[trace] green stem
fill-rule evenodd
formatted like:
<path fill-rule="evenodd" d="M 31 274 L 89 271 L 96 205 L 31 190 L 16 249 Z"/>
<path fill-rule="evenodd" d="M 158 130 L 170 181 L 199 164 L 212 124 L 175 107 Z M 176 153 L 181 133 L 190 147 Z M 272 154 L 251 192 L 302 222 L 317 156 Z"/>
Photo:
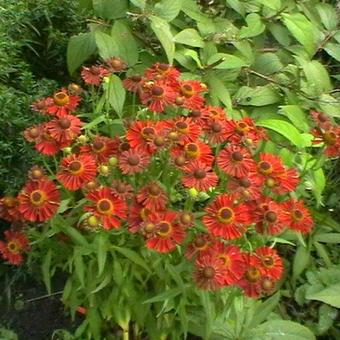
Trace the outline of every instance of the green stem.
<path fill-rule="evenodd" d="M 129 329 L 124 329 L 123 334 L 123 340 L 129 340 Z"/>

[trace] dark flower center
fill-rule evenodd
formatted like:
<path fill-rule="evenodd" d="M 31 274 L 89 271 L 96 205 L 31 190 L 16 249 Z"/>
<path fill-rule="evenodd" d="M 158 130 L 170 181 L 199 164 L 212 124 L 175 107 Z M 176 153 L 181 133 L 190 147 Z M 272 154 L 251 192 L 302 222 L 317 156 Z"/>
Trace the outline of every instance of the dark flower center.
<path fill-rule="evenodd" d="M 79 172 L 77 171 L 81 170 L 82 166 L 82 163 L 79 161 L 73 161 L 69 164 L 69 168 L 71 172 Z"/>
<path fill-rule="evenodd" d="M 97 206 L 99 211 L 100 212 L 105 213 L 109 212 L 112 208 L 112 204 L 110 200 L 106 199 L 103 199 L 99 201 Z"/>
<path fill-rule="evenodd" d="M 277 215 L 276 213 L 272 211 L 269 211 L 265 213 L 265 217 L 266 221 L 271 222 L 269 223 L 274 223 L 277 219 Z"/>
<path fill-rule="evenodd" d="M 199 118 L 201 115 L 201 111 L 199 110 L 194 110 L 190 112 L 189 116 L 195 118 Z"/>
<path fill-rule="evenodd" d="M 165 63 L 160 63 L 158 66 L 159 69 L 163 71 L 167 71 L 170 67 L 170 65 Z"/>
<path fill-rule="evenodd" d="M 262 258 L 262 262 L 265 267 L 272 267 L 274 264 L 274 258 L 271 256 L 266 256 Z"/>
<path fill-rule="evenodd" d="M 99 140 L 95 141 L 94 141 L 92 145 L 92 149 L 96 152 L 98 152 L 102 151 L 105 147 L 105 143 Z"/>
<path fill-rule="evenodd" d="M 62 129 L 68 129 L 71 125 L 71 121 L 69 119 L 65 118 L 61 118 L 59 121 L 59 124 Z"/>
<path fill-rule="evenodd" d="M 219 123 L 215 122 L 216 123 L 213 123 L 211 127 L 213 132 L 218 133 L 222 131 L 222 127 Z"/>
<path fill-rule="evenodd" d="M 135 75 L 130 78 L 132 81 L 137 83 L 141 81 L 142 79 L 142 77 L 138 75 Z"/>
<path fill-rule="evenodd" d="M 183 122 L 178 122 L 175 124 L 177 129 L 181 131 L 184 130 L 186 130 L 188 127 L 187 123 Z"/>
<path fill-rule="evenodd" d="M 324 140 L 327 145 L 335 145 L 336 143 L 337 136 L 336 135 L 333 131 L 329 131 L 325 132 L 323 136 Z"/>
<path fill-rule="evenodd" d="M 140 159 L 139 156 L 135 155 L 131 155 L 133 156 L 129 156 L 127 159 L 127 161 L 131 166 L 135 166 L 139 164 L 140 163 Z"/>
<path fill-rule="evenodd" d="M 37 138 L 39 135 L 39 129 L 35 128 L 31 128 L 29 131 L 29 133 L 28 133 L 31 138 Z"/>
<path fill-rule="evenodd" d="M 328 116 L 324 113 L 319 113 L 318 116 L 317 115 L 319 121 L 323 123 L 326 122 L 327 122 L 328 118 Z"/>
<path fill-rule="evenodd" d="M 229 208 L 222 208 L 219 213 L 219 216 L 224 220 L 228 220 L 232 218 L 233 216 L 233 211 Z"/>
<path fill-rule="evenodd" d="M 146 127 L 142 129 L 142 136 L 145 138 L 149 138 L 155 133 L 155 129 L 151 127 Z"/>
<path fill-rule="evenodd" d="M 240 178 L 239 182 L 242 187 L 247 188 L 251 186 L 251 184 L 250 180 L 246 177 L 241 177 L 243 178 Z"/>
<path fill-rule="evenodd" d="M 40 190 L 34 190 L 30 195 L 30 200 L 32 204 L 38 206 L 42 205 L 45 201 L 46 199 L 46 195 Z"/>
<path fill-rule="evenodd" d="M 197 144 L 193 143 L 189 143 L 186 147 L 186 149 L 190 152 L 196 152 L 198 151 L 198 147 Z"/>
<path fill-rule="evenodd" d="M 186 162 L 186 160 L 184 156 L 179 156 L 175 158 L 174 163 L 178 166 L 183 166 Z"/>
<path fill-rule="evenodd" d="M 299 220 L 303 219 L 304 215 L 303 214 L 300 210 L 296 209 L 295 211 L 294 209 L 293 216 L 295 220 Z"/>
<path fill-rule="evenodd" d="M 206 171 L 203 169 L 198 169 L 194 171 L 194 177 L 197 179 L 202 179 L 206 177 Z"/>
<path fill-rule="evenodd" d="M 119 147 L 122 152 L 130 150 L 130 146 L 129 143 L 125 142 L 121 143 Z"/>
<path fill-rule="evenodd" d="M 260 271 L 256 268 L 254 267 L 252 267 L 248 269 L 245 275 L 246 279 L 250 282 L 257 282 L 261 275 Z"/>
<path fill-rule="evenodd" d="M 186 84 L 181 87 L 181 92 L 184 96 L 188 98 L 194 95 L 194 90 L 192 86 L 188 84 Z"/>
<path fill-rule="evenodd" d="M 207 243 L 205 239 L 204 241 L 204 239 L 200 237 L 201 238 L 197 238 L 194 242 L 194 246 L 197 248 L 203 248 Z"/>
<path fill-rule="evenodd" d="M 239 162 L 243 160 L 243 156 L 242 153 L 237 151 L 238 152 L 233 152 L 231 156 L 233 160 Z"/>
<path fill-rule="evenodd" d="M 154 196 L 158 196 L 161 192 L 160 188 L 155 184 L 151 184 L 153 185 L 150 185 L 149 190 L 150 195 Z"/>
<path fill-rule="evenodd" d="M 151 91 L 152 95 L 157 97 L 161 97 L 164 93 L 164 89 L 162 87 L 158 86 L 153 86 L 152 90 Z"/>
<path fill-rule="evenodd" d="M 208 279 L 212 279 L 215 275 L 215 269 L 212 267 L 210 266 L 208 266 L 204 268 L 202 273 L 204 278 Z"/>

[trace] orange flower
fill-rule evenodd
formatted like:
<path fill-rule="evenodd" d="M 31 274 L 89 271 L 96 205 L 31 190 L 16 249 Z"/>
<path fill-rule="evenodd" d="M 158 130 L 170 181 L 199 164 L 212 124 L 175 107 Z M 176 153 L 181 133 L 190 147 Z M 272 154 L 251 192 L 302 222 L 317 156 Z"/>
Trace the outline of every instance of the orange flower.
<path fill-rule="evenodd" d="M 29 181 L 24 187 L 21 192 L 18 196 L 19 204 L 19 210 L 22 215 L 24 219 L 34 222 L 42 222 L 47 220 L 51 218 L 56 212 L 59 206 L 60 202 L 60 195 L 58 190 L 56 186 L 51 180 L 44 179 L 40 181 Z"/>
<path fill-rule="evenodd" d="M 23 253 L 29 250 L 28 242 L 29 242 L 27 238 L 23 233 L 15 231 L 7 230 L 4 233 L 6 242 L 0 241 L 0 253 L 2 257 L 10 263 L 14 265 L 18 265 L 22 263 L 23 259 Z"/>

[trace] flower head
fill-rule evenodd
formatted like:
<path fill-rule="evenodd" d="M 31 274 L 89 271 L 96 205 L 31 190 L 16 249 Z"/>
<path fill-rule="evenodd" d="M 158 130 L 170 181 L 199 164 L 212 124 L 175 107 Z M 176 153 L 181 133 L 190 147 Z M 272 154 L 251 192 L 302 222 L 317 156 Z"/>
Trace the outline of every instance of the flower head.
<path fill-rule="evenodd" d="M 22 263 L 23 259 L 23 254 L 29 250 L 29 242 L 27 238 L 23 233 L 17 231 L 7 230 L 4 233 L 6 241 L 0 241 L 0 253 L 2 257 L 10 263 L 14 265 L 18 265 Z"/>
<path fill-rule="evenodd" d="M 94 66 L 87 67 L 83 66 L 81 73 L 81 76 L 85 82 L 87 84 L 99 86 L 101 84 L 103 77 L 107 76 L 109 75 L 109 71 L 105 68 L 99 65 L 92 65 Z"/>
<path fill-rule="evenodd" d="M 122 152 L 122 153 L 119 158 L 119 167 L 121 170 L 123 174 L 132 174 L 142 172 L 146 169 L 150 162 L 150 156 L 144 151 L 141 149 L 138 148 L 134 149 L 130 149 L 127 151 Z"/>

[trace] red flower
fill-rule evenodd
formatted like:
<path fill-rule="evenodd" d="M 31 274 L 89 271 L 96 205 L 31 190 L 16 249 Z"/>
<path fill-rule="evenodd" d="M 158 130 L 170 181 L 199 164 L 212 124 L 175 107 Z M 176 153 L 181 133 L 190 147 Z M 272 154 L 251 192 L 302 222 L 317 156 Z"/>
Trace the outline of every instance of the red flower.
<path fill-rule="evenodd" d="M 42 180 L 40 181 L 30 181 L 26 183 L 26 184 L 18 196 L 19 204 L 19 210 L 25 220 L 36 222 L 41 222 L 45 221 L 49 219 L 56 213 L 60 203 L 60 195 L 58 190 L 56 186 L 53 181 L 47 180 Z"/>
<path fill-rule="evenodd" d="M 209 231 L 213 236 L 220 237 L 227 239 L 233 239 L 241 237 L 246 230 L 246 226 L 252 222 L 248 213 L 248 207 L 244 204 L 240 204 L 236 205 L 234 201 L 234 196 L 225 194 L 219 196 L 210 204 L 206 207 L 205 212 L 208 214 L 203 217 L 203 222 L 207 227 Z"/>
<path fill-rule="evenodd" d="M 211 187 L 215 187 L 218 182 L 218 177 L 212 170 L 210 166 L 208 166 L 202 162 L 195 160 L 183 167 L 184 174 L 182 178 L 182 183 L 185 187 L 190 188 L 194 188 L 200 191 L 207 191 Z"/>
<path fill-rule="evenodd" d="M 134 196 L 133 189 L 131 185 L 125 182 L 118 180 L 113 180 L 111 187 L 112 193 L 113 193 L 117 196 L 122 198 L 123 200 L 130 199 Z"/>
<path fill-rule="evenodd" d="M 268 177 L 265 182 L 265 185 L 269 188 L 275 193 L 281 195 L 294 191 L 299 183 L 299 175 L 296 169 L 294 168 L 290 168 L 292 169 L 286 169 L 275 177 Z"/>
<path fill-rule="evenodd" d="M 40 141 L 43 133 L 45 124 L 41 124 L 39 125 L 35 125 L 25 129 L 23 133 L 25 139 L 29 142 L 34 142 L 36 143 Z"/>
<path fill-rule="evenodd" d="M 255 200 L 260 198 L 262 194 L 262 181 L 257 174 L 253 172 L 249 172 L 246 176 L 238 178 L 230 178 L 228 182 L 227 187 L 229 191 L 234 193 L 238 198 L 238 194 L 240 194 L 240 198 L 247 200 Z"/>
<path fill-rule="evenodd" d="M 133 201 L 129 206 L 128 208 L 127 223 L 129 227 L 129 232 L 134 233 L 139 232 L 142 228 L 142 223 L 147 220 L 147 219 L 151 212 L 136 201 Z"/>
<path fill-rule="evenodd" d="M 80 133 L 82 124 L 81 120 L 77 117 L 72 115 L 65 115 L 65 116 L 58 118 L 52 120 L 46 124 L 46 129 L 51 137 L 59 143 L 62 144 L 66 144 L 74 140 Z"/>
<path fill-rule="evenodd" d="M 256 229 L 259 233 L 270 234 L 274 235 L 282 232 L 287 224 L 289 217 L 287 213 L 280 204 L 268 197 L 262 199 L 259 203 L 254 202 L 253 215 L 252 213 L 253 218 L 256 223 Z"/>
<path fill-rule="evenodd" d="M 117 73 L 115 72 L 120 72 L 124 71 L 127 67 L 127 63 L 125 61 L 118 57 L 113 57 L 105 61 L 108 66 L 110 72 Z"/>
<path fill-rule="evenodd" d="M 126 134 L 126 138 L 132 148 L 140 147 L 144 151 L 152 155 L 156 150 L 156 146 L 152 142 L 157 132 L 160 128 L 160 124 L 155 122 L 147 121 L 142 121 L 136 120 L 129 128 Z"/>
<path fill-rule="evenodd" d="M 189 244 L 186 249 L 185 255 L 188 259 L 192 259 L 194 257 L 200 258 L 204 256 L 211 255 L 212 251 L 213 240 L 212 239 L 210 234 L 197 234 L 194 240 L 190 243 Z"/>
<path fill-rule="evenodd" d="M 45 155 L 52 156 L 58 153 L 61 149 L 62 148 L 68 146 L 71 142 L 69 141 L 62 144 L 58 143 L 50 134 L 46 127 L 46 124 L 44 124 L 42 132 L 35 142 L 36 142 L 35 147 L 36 150 Z"/>
<path fill-rule="evenodd" d="M 179 84 L 179 92 L 183 99 L 182 104 L 183 107 L 192 110 L 194 110 L 202 108 L 204 104 L 204 98 L 199 94 L 202 92 L 206 90 L 206 86 L 199 81 L 193 80 L 189 80 L 185 81 L 181 81 Z"/>
<path fill-rule="evenodd" d="M 325 130 L 329 129 L 332 125 L 332 123 L 330 117 L 325 113 L 312 110 L 311 111 L 310 113 L 314 121 L 318 127 L 324 130 Z"/>
<path fill-rule="evenodd" d="M 314 223 L 312 218 L 310 212 L 305 208 L 303 200 L 295 201 L 293 198 L 282 203 L 282 207 L 289 215 L 289 219 L 287 225 L 290 229 L 296 230 L 305 233 L 309 233 L 313 227 Z"/>
<path fill-rule="evenodd" d="M 196 142 L 199 137 L 201 133 L 201 128 L 197 125 L 192 122 L 191 118 L 184 117 L 180 117 L 173 120 L 169 120 L 164 122 L 164 128 L 168 133 L 168 137 L 172 139 L 176 139 L 180 144 L 184 144 L 194 142 Z M 175 138 L 169 134 L 175 134 L 177 138 Z"/>
<path fill-rule="evenodd" d="M 116 156 L 118 147 L 117 142 L 117 140 L 113 139 L 103 136 L 95 136 L 95 137 L 91 144 L 89 145 L 85 145 L 80 147 L 80 150 L 81 154 L 85 154 L 93 156 L 94 158 L 98 164 L 106 163 L 110 157 L 115 156 Z"/>
<path fill-rule="evenodd" d="M 79 103 L 81 99 L 79 96 L 69 94 L 67 90 L 62 88 L 61 92 L 58 92 L 54 94 L 53 98 L 50 98 L 53 100 L 53 104 L 49 106 L 46 110 L 47 113 L 54 116 L 61 117 L 67 115 L 75 110 L 79 104 Z"/>
<path fill-rule="evenodd" d="M 134 75 L 123 80 L 123 84 L 124 88 L 131 92 L 132 92 L 136 93 L 141 91 L 144 83 L 144 79 L 140 76 L 138 75 Z"/>
<path fill-rule="evenodd" d="M 194 277 L 195 282 L 199 288 L 209 290 L 216 290 L 223 287 L 225 284 L 225 278 L 228 274 L 226 269 L 222 262 L 217 258 L 213 256 L 203 256 L 198 258 L 195 264 Z"/>
<path fill-rule="evenodd" d="M 338 126 L 330 126 L 325 130 L 321 131 L 320 129 L 315 129 L 310 132 L 316 137 L 313 143 L 316 144 L 324 143 L 325 147 L 325 154 L 329 157 L 336 157 L 340 156 L 340 127 Z"/>
<path fill-rule="evenodd" d="M 149 164 L 151 159 L 150 158 L 149 154 L 148 154 L 144 151 L 141 149 L 137 148 L 133 150 L 131 149 L 127 151 L 122 152 L 119 159 L 119 167 L 121 170 L 123 174 L 132 174 L 141 172 L 145 170 Z"/>
<path fill-rule="evenodd" d="M 44 114 L 48 114 L 47 109 L 52 103 L 53 105 L 53 100 L 50 99 L 52 98 L 43 98 L 38 100 L 33 103 L 32 102 L 31 109 L 34 111 Z"/>
<path fill-rule="evenodd" d="M 265 181 L 265 179 L 270 177 L 274 177 L 274 178 L 283 173 L 285 169 L 282 163 L 282 161 L 280 157 L 272 154 L 261 153 L 260 156 L 260 160 L 257 165 L 257 172 L 260 174 L 264 181 Z"/>
<path fill-rule="evenodd" d="M 177 146 L 179 147 L 171 149 L 172 155 L 173 157 L 177 157 L 182 156 L 186 158 L 189 161 L 197 160 L 209 166 L 211 166 L 214 160 L 214 156 L 213 156 L 211 148 L 206 144 L 198 140 L 194 142 L 191 142 L 185 143 L 182 145 Z"/>
<path fill-rule="evenodd" d="M 159 211 L 164 210 L 168 201 L 168 198 L 166 194 L 158 184 L 154 182 L 150 183 L 141 189 L 137 195 L 137 199 L 138 203 L 140 203 L 146 208 L 151 211 Z"/>
<path fill-rule="evenodd" d="M 231 285 L 237 283 L 241 278 L 244 274 L 246 269 L 246 265 L 244 261 L 244 255 L 241 251 L 239 247 L 234 245 L 226 245 L 220 242 L 218 242 L 214 245 L 213 250 L 216 257 L 222 262 L 223 266 L 226 271 L 224 278 L 224 285 Z"/>
<path fill-rule="evenodd" d="M 173 88 L 169 86 L 162 82 L 157 81 L 150 84 L 145 82 L 142 90 L 140 94 L 141 103 L 148 106 L 150 110 L 157 112 L 163 112 L 167 106 L 171 106 L 175 103 L 176 93 Z"/>
<path fill-rule="evenodd" d="M 263 272 L 266 276 L 271 278 L 275 280 L 279 280 L 281 277 L 284 269 L 283 267 L 283 263 L 281 257 L 278 255 L 276 250 L 269 247 L 264 246 L 256 249 L 256 254 L 259 258 L 260 259 Z"/>
<path fill-rule="evenodd" d="M 217 144 L 222 143 L 227 140 L 228 136 L 225 129 L 225 124 L 227 120 L 227 119 L 222 120 L 218 120 L 210 118 L 209 118 L 206 123 L 206 124 L 203 129 L 204 129 L 204 133 L 208 140 L 210 144 Z"/>
<path fill-rule="evenodd" d="M 244 260 L 246 265 L 246 269 L 242 278 L 238 281 L 237 285 L 243 288 L 245 294 L 250 297 L 254 298 L 258 298 L 261 293 L 261 285 L 264 274 L 264 271 L 259 258 L 257 255 L 252 254 L 244 254 Z"/>
<path fill-rule="evenodd" d="M 0 252 L 2 257 L 10 263 L 14 265 L 20 265 L 23 261 L 23 253 L 29 251 L 29 242 L 27 238 L 23 233 L 16 231 L 6 230 L 4 233 L 6 242 L 0 241 Z"/>
<path fill-rule="evenodd" d="M 87 67 L 83 66 L 81 73 L 81 76 L 87 85 L 88 84 L 99 86 L 101 84 L 103 77 L 105 77 L 109 75 L 109 71 L 103 67 L 99 65 L 92 65 L 94 66 Z"/>
<path fill-rule="evenodd" d="M 157 62 L 145 71 L 145 77 L 150 80 L 161 80 L 168 84 L 172 86 L 178 84 L 178 79 L 180 75 L 180 73 L 176 68 L 171 65 Z"/>
<path fill-rule="evenodd" d="M 207 114 L 210 119 L 219 120 L 224 120 L 227 118 L 227 114 L 223 108 L 216 106 L 208 106 L 204 108 L 203 111 L 207 113 Z"/>
<path fill-rule="evenodd" d="M 148 221 L 154 225 L 154 230 L 146 242 L 146 246 L 151 249 L 153 249 L 161 253 L 169 252 L 175 249 L 176 245 L 181 243 L 185 237 L 185 233 L 181 225 L 174 223 L 177 217 L 177 213 L 173 211 L 168 210 L 168 211 L 151 214 L 148 218 Z"/>
<path fill-rule="evenodd" d="M 87 194 L 86 198 L 94 203 L 93 205 L 83 207 L 85 210 L 90 212 L 94 215 L 100 218 L 104 228 L 105 229 L 119 228 L 122 222 L 121 220 L 126 218 L 127 214 L 127 206 L 123 199 L 114 195 L 110 189 L 106 187 L 91 192 Z"/>
<path fill-rule="evenodd" d="M 194 123 L 198 125 L 203 128 L 206 124 L 207 121 L 209 117 L 209 112 L 203 108 L 202 109 L 190 111 L 188 117 L 190 117 Z"/>
<path fill-rule="evenodd" d="M 217 159 L 217 165 L 225 172 L 229 175 L 234 176 L 239 178 L 244 177 L 252 170 L 256 168 L 256 164 L 252 158 L 248 150 L 240 146 L 231 144 L 223 149 L 220 153 Z"/>
<path fill-rule="evenodd" d="M 93 180 L 96 176 L 97 171 L 95 162 L 94 158 L 90 155 L 80 154 L 81 155 L 72 154 L 62 159 L 59 172 L 57 174 L 57 178 L 67 189 L 71 191 L 75 191 L 83 187 L 87 183 Z"/>
<path fill-rule="evenodd" d="M 6 196 L 0 199 L 0 218 L 5 220 L 9 222 L 20 219 L 20 214 L 18 210 L 19 202 L 17 198 L 10 196 Z"/>

